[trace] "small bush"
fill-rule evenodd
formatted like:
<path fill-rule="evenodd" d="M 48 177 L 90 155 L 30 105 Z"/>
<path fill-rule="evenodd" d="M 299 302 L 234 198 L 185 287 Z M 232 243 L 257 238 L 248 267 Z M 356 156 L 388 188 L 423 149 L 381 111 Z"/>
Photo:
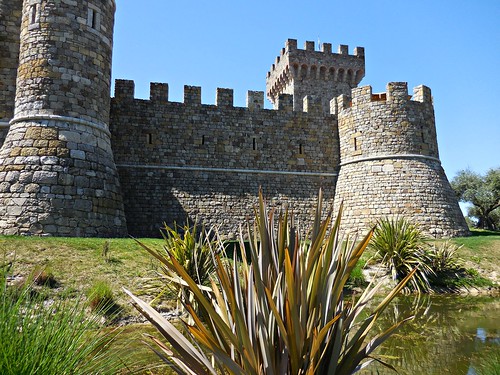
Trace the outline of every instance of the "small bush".
<path fill-rule="evenodd" d="M 423 292 L 430 290 L 429 276 L 435 274 L 430 266 L 431 260 L 425 248 L 424 238 L 417 226 L 402 218 L 381 218 L 376 223 L 373 238 L 369 246 L 376 252 L 374 258 L 379 261 L 389 269 L 393 279 L 399 281 L 406 277 L 412 270 L 417 269 L 415 275 L 407 285 L 407 290 Z"/>
<path fill-rule="evenodd" d="M 427 253 L 428 257 L 430 261 L 430 266 L 436 274 L 440 274 L 452 272 L 459 270 L 462 266 L 460 260 L 456 254 L 461 246 L 457 246 L 449 240 L 431 246 Z"/>
<path fill-rule="evenodd" d="M 214 251 L 215 243 L 211 240 L 212 234 L 209 230 L 208 233 L 203 226 L 199 226 L 195 223 L 191 228 L 188 224 L 181 228 L 176 225 L 172 228 L 165 225 L 162 232 L 165 242 L 163 249 L 155 252 L 155 257 L 161 261 L 167 257 L 172 256 L 184 269 L 189 276 L 200 286 L 207 286 L 210 280 L 210 276 L 214 273 L 216 267 L 212 258 L 212 254 Z M 174 281 L 179 277 L 168 268 L 162 265 L 161 270 L 163 274 L 162 280 L 165 286 L 157 294 L 154 303 L 162 299 L 165 295 L 169 296 L 173 288 L 177 291 L 178 297 L 178 301 L 182 302 L 187 299 L 193 302 L 191 293 L 183 287 L 185 286 Z"/>

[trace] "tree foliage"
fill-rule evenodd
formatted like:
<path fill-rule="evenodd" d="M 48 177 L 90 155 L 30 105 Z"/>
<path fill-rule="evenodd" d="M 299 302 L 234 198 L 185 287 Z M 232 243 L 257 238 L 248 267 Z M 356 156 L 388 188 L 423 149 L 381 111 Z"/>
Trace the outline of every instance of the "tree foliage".
<path fill-rule="evenodd" d="M 474 206 L 468 212 L 469 216 L 477 219 L 477 228 L 493 230 L 499 229 L 500 207 L 500 168 L 492 168 L 483 176 L 468 169 L 460 171 L 451 182 L 452 187 L 461 201 L 470 203 Z"/>

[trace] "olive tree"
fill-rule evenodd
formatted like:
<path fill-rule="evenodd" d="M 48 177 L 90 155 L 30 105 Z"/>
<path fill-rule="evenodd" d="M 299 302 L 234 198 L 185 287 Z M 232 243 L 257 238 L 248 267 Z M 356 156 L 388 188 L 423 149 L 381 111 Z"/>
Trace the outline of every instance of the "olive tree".
<path fill-rule="evenodd" d="M 469 217 L 477 219 L 477 228 L 493 230 L 499 229 L 500 207 L 500 168 L 491 168 L 484 176 L 472 171 L 468 169 L 460 171 L 451 182 L 452 187 L 456 193 L 461 202 L 471 203 L 472 205 L 468 212 Z"/>

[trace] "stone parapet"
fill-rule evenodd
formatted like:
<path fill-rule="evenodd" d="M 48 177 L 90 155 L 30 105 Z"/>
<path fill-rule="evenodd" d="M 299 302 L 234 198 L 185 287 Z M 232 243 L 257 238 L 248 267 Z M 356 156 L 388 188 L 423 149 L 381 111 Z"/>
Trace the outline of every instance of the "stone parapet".
<path fill-rule="evenodd" d="M 336 135 L 337 117 L 317 110 L 318 102 L 311 99 L 306 106 L 311 112 L 293 112 L 293 97 L 284 94 L 278 111 L 254 107 L 246 108 L 232 106 L 232 89 L 217 89 L 217 105 L 201 104 L 201 87 L 185 86 L 185 103 L 133 99 L 133 81 L 121 81 L 115 87 L 115 97 L 112 101 L 110 129 L 113 141 L 113 151 L 117 164 L 189 166 L 199 167 L 331 173 L 336 172 L 339 164 L 339 150 Z M 256 98 L 256 94 L 251 92 L 250 97 Z"/>
<path fill-rule="evenodd" d="M 419 86 L 415 90 L 417 100 L 412 100 L 408 93 L 406 83 L 389 83 L 387 93 L 373 94 L 371 86 L 366 86 L 353 89 L 351 101 L 345 96 L 339 96 L 335 107 L 337 111 L 340 145 L 341 163 L 351 162 L 355 160 L 380 155 L 402 155 L 406 154 L 427 156 L 439 159 L 434 113 L 429 89 L 424 86 Z"/>

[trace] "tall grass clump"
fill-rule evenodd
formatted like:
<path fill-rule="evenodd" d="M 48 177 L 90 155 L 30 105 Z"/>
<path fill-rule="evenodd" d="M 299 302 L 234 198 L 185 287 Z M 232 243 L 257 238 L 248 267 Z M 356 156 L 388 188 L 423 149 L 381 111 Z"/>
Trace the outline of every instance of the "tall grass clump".
<path fill-rule="evenodd" d="M 369 246 L 375 251 L 374 258 L 388 268 L 393 280 L 400 281 L 416 269 L 415 277 L 410 279 L 406 289 L 410 291 L 426 292 L 430 290 L 429 276 L 435 274 L 431 266 L 432 260 L 427 250 L 424 241 L 424 237 L 418 227 L 404 218 L 382 218 L 376 221 L 373 238 Z"/>
<path fill-rule="evenodd" d="M 119 307 L 116 301 L 111 285 L 107 281 L 101 280 L 96 280 L 87 291 L 87 299 L 90 309 L 94 312 L 103 315 L 113 315 L 117 313 L 119 309 Z"/>
<path fill-rule="evenodd" d="M 372 231 L 357 243 L 339 238 L 340 212 L 334 223 L 330 214 L 322 221 L 321 193 L 311 230 L 306 234 L 297 230 L 287 212 L 280 216 L 267 209 L 261 193 L 253 227 L 247 223 L 250 259 L 245 256 L 243 235 L 239 236 L 241 260 L 235 255 L 233 263 L 223 261 L 217 253 L 225 244 L 220 240 L 212 246 L 211 257 L 215 270 L 208 288 L 197 283 L 171 253 L 163 255 L 144 246 L 147 250 L 172 272 L 193 296 L 198 307 L 196 311 L 188 300 L 183 301 L 193 323 L 185 323 L 182 333 L 149 305 L 127 291 L 137 309 L 158 329 L 165 341 L 151 337 L 153 350 L 179 374 L 350 374 L 368 365 L 374 358 L 371 353 L 398 328 L 400 321 L 378 335 L 373 335 L 372 328 L 376 320 L 413 274 L 411 273 L 366 315 L 361 315 L 381 284 L 368 286 L 356 301 L 344 299 L 344 286 L 372 237 Z"/>
<path fill-rule="evenodd" d="M 21 287 L 10 285 L 7 275 L 3 273 L 0 278 L 0 374 L 4 375 L 25 374 L 114 374 L 120 366 L 116 357 L 108 356 L 108 348 L 111 341 L 110 336 L 99 333 L 96 318 L 86 317 L 84 304 L 77 302 L 60 301 L 56 302 L 44 300 L 42 296 L 30 284 Z"/>

